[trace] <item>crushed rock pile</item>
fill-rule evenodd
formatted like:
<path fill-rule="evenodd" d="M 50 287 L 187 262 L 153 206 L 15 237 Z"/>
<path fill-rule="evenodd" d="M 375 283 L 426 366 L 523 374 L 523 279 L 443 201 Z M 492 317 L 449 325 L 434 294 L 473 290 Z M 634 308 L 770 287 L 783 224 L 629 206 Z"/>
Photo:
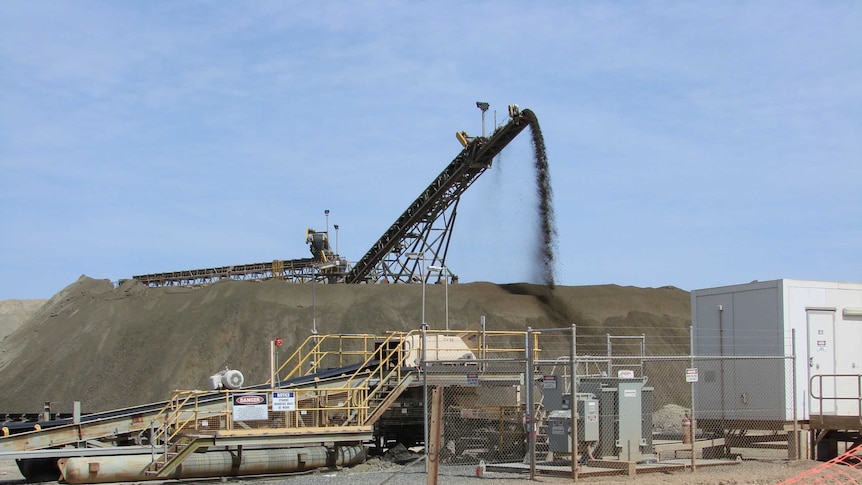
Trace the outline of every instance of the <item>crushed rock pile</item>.
<path fill-rule="evenodd" d="M 29 319 L 47 300 L 43 299 L 17 300 L 0 300 L 0 340 L 13 332 Z"/>
<path fill-rule="evenodd" d="M 74 401 L 80 401 L 85 413 L 163 401 L 176 389 L 208 389 L 208 377 L 227 366 L 244 372 L 246 385 L 264 383 L 269 377 L 269 342 L 276 337 L 284 338 L 284 349 L 291 351 L 310 334 L 313 314 L 320 333 L 377 333 L 418 329 L 422 310 L 422 292 L 418 285 L 308 285 L 277 281 L 224 281 L 197 288 L 179 287 L 149 288 L 131 279 L 116 287 L 111 282 L 83 276 L 47 301 L 28 319 L 0 342 L 0 412 L 39 412 L 45 400 L 53 402 L 55 412 L 71 412 Z M 448 291 L 450 329 L 474 328 L 484 315 L 489 330 L 518 330 L 578 325 L 578 336 L 590 334 L 647 335 L 648 342 L 661 342 L 669 334 L 687 335 L 690 319 L 690 298 L 688 292 L 673 287 L 641 288 L 610 285 L 554 288 L 528 284 L 496 284 L 482 282 L 450 285 Z M 425 305 L 426 321 L 434 328 L 442 328 L 445 318 L 444 285 L 428 285 Z"/>
<path fill-rule="evenodd" d="M 688 409 L 675 404 L 668 404 L 663 406 L 653 414 L 653 427 L 655 432 L 670 433 L 682 433 L 682 421 L 687 415 Z"/>
<path fill-rule="evenodd" d="M 383 461 L 400 465 L 406 465 L 415 461 L 423 456 L 421 453 L 415 453 L 406 448 L 403 444 L 397 443 L 393 448 L 388 449 L 381 459 Z"/>

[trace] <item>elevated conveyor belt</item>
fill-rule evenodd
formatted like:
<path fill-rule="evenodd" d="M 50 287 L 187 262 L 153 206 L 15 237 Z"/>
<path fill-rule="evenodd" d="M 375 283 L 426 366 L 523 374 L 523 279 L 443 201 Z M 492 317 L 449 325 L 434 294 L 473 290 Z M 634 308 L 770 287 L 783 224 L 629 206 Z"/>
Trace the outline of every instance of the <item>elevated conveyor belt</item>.
<path fill-rule="evenodd" d="M 255 263 L 158 273 L 132 276 L 133 279 L 151 287 L 170 286 L 189 286 L 207 284 L 223 279 L 244 280 L 260 280 L 273 278 L 296 282 L 311 280 L 317 271 L 316 262 L 312 257 L 288 260 L 277 260 L 270 262 Z"/>
<path fill-rule="evenodd" d="M 280 279 L 293 282 L 308 282 L 323 279 L 330 283 L 397 282 L 414 282 L 417 274 L 418 259 L 407 257 L 412 253 L 422 254 L 425 266 L 436 265 L 444 266 L 460 197 L 475 180 L 490 167 L 494 158 L 528 125 L 534 122 L 536 116 L 529 110 L 518 111 L 515 107 L 507 124 L 499 128 L 489 137 L 470 138 L 464 149 L 457 156 L 416 199 L 352 268 L 346 260 L 337 255 L 316 252 L 312 246 L 313 258 L 305 258 L 138 275 L 131 278 L 152 287 L 179 285 L 184 286 L 208 284 L 222 279 L 247 280 Z M 328 240 L 328 232 L 315 233 Z"/>
<path fill-rule="evenodd" d="M 408 253 L 431 253 L 432 257 L 425 256 L 424 265 L 444 264 L 445 251 L 451 232 L 451 225 L 447 223 L 441 235 L 434 237 L 431 230 L 435 222 L 449 209 L 458 203 L 460 197 L 475 180 L 491 166 L 493 159 L 535 118 L 529 110 L 516 113 L 507 124 L 497 129 L 489 138 L 475 137 L 402 214 L 361 259 L 353 266 L 344 279 L 346 283 L 358 283 L 366 281 L 395 281 L 410 282 L 416 271 L 410 268 Z M 449 219 L 454 219 L 454 213 Z"/>

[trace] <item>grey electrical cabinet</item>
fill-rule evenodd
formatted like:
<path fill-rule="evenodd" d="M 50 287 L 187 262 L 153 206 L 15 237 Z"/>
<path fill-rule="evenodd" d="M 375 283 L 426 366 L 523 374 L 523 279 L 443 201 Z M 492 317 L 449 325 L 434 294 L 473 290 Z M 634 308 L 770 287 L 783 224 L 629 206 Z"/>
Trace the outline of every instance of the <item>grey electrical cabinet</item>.
<path fill-rule="evenodd" d="M 641 452 L 647 445 L 647 441 L 643 435 L 642 411 L 643 407 L 642 399 L 643 395 L 643 381 L 630 380 L 628 381 L 620 381 L 617 388 L 618 410 L 618 435 L 615 443 L 619 456 L 627 461 L 637 461 L 641 459 Z"/>
<path fill-rule="evenodd" d="M 547 417 L 547 427 L 549 451 L 556 453 L 571 453 L 571 410 L 565 409 L 556 410 L 550 411 Z"/>
<path fill-rule="evenodd" d="M 582 443 L 599 441 L 599 403 L 593 394 L 578 394 L 576 398 L 578 422 L 578 441 Z M 547 418 L 549 451 L 557 453 L 572 453 L 571 442 L 572 425 L 570 409 L 551 410 Z M 569 396 L 564 395 L 564 403 Z"/>
<path fill-rule="evenodd" d="M 597 456 L 617 456 L 622 459 L 637 461 L 639 456 L 652 451 L 652 437 L 653 425 L 652 421 L 653 405 L 653 388 L 645 385 L 647 380 L 639 378 L 596 377 L 580 377 L 577 390 L 595 395 L 598 401 L 599 418 L 598 423 L 599 436 L 596 450 L 593 452 Z"/>
<path fill-rule="evenodd" d="M 585 395 L 578 395 L 577 403 L 579 420 L 578 435 L 579 441 L 583 442 L 592 441 L 598 441 L 599 437 L 599 407 L 598 400 L 591 394 Z"/>

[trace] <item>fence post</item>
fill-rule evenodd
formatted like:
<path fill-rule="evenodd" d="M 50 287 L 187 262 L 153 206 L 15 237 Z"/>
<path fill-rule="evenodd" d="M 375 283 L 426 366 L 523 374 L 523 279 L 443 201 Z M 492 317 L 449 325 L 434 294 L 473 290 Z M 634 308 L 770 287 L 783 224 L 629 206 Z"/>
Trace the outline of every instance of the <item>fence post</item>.
<path fill-rule="evenodd" d="M 576 482 L 578 478 L 578 431 L 578 417 L 577 412 L 578 408 L 577 393 L 577 384 L 576 341 L 576 325 L 571 323 L 570 371 L 570 402 L 572 425 L 572 435 L 571 439 L 572 455 L 572 477 Z"/>
<path fill-rule="evenodd" d="M 442 413 L 443 387 L 438 385 L 432 390 L 431 430 L 430 442 L 426 447 L 426 461 L 428 468 L 428 472 L 426 476 L 426 483 L 429 485 L 435 485 L 438 483 L 441 434 L 442 430 Z"/>
<path fill-rule="evenodd" d="M 691 469 L 693 474 L 696 470 L 696 417 L 697 413 L 695 411 L 695 382 L 691 382 L 690 387 L 691 391 L 690 395 L 691 401 L 691 414 L 690 418 L 691 424 L 690 430 L 691 436 Z M 695 363 L 694 354 L 695 350 L 694 331 L 694 327 L 690 325 L 690 367 L 694 369 Z"/>
<path fill-rule="evenodd" d="M 426 474 L 429 473 L 429 421 L 427 371 L 427 324 L 423 321 L 421 328 L 422 352 L 421 351 L 422 366 L 421 366 L 423 381 L 423 425 L 424 429 L 423 442 L 423 446 L 425 457 L 425 462 Z"/>
<path fill-rule="evenodd" d="M 535 426 L 533 413 L 534 403 L 533 389 L 534 379 L 533 373 L 534 359 L 532 345 L 532 331 L 531 327 L 527 327 L 525 338 L 526 365 L 525 374 L 526 408 L 525 412 L 527 428 L 527 444 L 530 466 L 529 476 L 530 480 L 535 480 L 536 462 L 536 453 L 534 431 Z"/>

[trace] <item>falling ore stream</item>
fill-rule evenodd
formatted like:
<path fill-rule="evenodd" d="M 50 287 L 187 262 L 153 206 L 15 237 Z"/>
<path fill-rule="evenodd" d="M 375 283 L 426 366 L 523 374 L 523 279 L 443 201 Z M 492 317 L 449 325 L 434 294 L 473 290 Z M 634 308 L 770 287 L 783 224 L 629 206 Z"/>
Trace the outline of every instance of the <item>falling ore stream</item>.
<path fill-rule="evenodd" d="M 525 109 L 522 113 L 529 123 L 532 136 L 532 143 L 534 151 L 534 163 L 538 206 L 537 211 L 540 219 L 535 251 L 535 255 L 537 266 L 540 270 L 540 276 L 543 283 L 552 290 L 555 286 L 555 253 L 557 242 L 557 232 L 553 202 L 553 193 L 551 185 L 549 167 L 544 139 L 537 118 L 531 110 Z"/>

